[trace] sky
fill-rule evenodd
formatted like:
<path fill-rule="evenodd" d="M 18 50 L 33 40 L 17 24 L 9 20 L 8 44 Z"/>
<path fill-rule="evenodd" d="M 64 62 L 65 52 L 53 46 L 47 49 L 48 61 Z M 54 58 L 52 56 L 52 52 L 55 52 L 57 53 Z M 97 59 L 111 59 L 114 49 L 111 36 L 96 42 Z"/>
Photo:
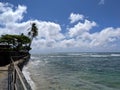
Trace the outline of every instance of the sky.
<path fill-rule="evenodd" d="M 0 35 L 7 34 L 19 34 L 23 33 L 27 36 L 28 30 L 31 26 L 31 23 L 36 23 L 36 24 L 38 28 L 38 36 L 33 40 L 32 44 L 32 48 L 31 52 L 34 53 L 38 53 L 59 52 L 120 52 L 120 46 L 119 48 L 120 42 L 120 14 L 119 10 L 120 6 L 120 0 L 68 0 L 33 0 L 35 1 L 29 0 L 0 0 Z"/>

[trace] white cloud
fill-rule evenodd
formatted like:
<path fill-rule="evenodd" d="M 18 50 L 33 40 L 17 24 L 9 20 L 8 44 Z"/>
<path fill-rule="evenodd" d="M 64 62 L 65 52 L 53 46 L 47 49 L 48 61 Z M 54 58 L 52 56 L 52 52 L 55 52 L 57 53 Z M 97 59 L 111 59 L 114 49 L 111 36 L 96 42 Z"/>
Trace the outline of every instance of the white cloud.
<path fill-rule="evenodd" d="M 76 42 L 75 39 L 67 39 L 69 40 L 65 39 L 60 42 L 60 47 L 67 48 L 75 46 Z"/>
<path fill-rule="evenodd" d="M 66 37 L 61 33 L 61 29 L 60 25 L 53 22 L 39 21 L 35 20 L 37 21 L 33 21 L 37 23 L 38 29 L 39 35 L 38 33 L 37 40 L 34 40 L 33 45 L 34 47 L 34 44 L 36 48 L 36 44 L 39 48 L 54 48 L 58 47 L 57 43 L 64 39 Z"/>
<path fill-rule="evenodd" d="M 52 50 L 57 51 L 55 50 L 71 51 L 76 50 L 74 51 L 84 50 L 82 51 L 87 50 L 85 51 L 92 50 L 96 51 L 99 50 L 108 50 L 108 51 L 113 49 L 118 50 L 120 50 L 119 48 L 115 48 L 119 46 L 120 38 L 120 27 L 116 28 L 112 27 L 107 27 L 98 32 L 90 33 L 93 28 L 93 27 L 97 26 L 96 22 L 85 19 L 84 16 L 81 16 L 80 18 L 79 15 L 81 14 L 74 14 L 71 17 L 71 23 L 77 22 L 78 21 L 78 23 L 72 27 L 69 26 L 69 28 L 67 32 L 66 33 L 62 33 L 62 29 L 60 24 L 52 22 L 47 21 L 33 20 L 29 20 L 25 22 L 22 22 L 22 21 L 24 17 L 24 13 L 28 11 L 26 11 L 27 7 L 25 6 L 17 5 L 19 6 L 15 8 L 12 5 L 4 3 L 0 3 L 0 35 L 5 34 L 19 34 L 23 33 L 27 34 L 28 30 L 26 30 L 30 27 L 30 23 L 35 22 L 37 25 L 39 33 L 37 38 L 35 39 L 34 40 L 32 44 L 33 51 L 43 51 L 47 52 L 47 50 Z M 79 21 L 80 20 L 82 20 L 82 22 Z M 76 18 L 77 15 L 78 15 L 78 17 Z"/>
<path fill-rule="evenodd" d="M 13 23 L 21 21 L 23 18 L 23 13 L 25 13 L 27 8 L 28 7 L 19 5 L 14 11 L 13 8 L 11 5 L 7 4 L 0 3 L 0 13 L 1 11 L 0 16 L 0 24 L 6 25 L 10 23 Z"/>
<path fill-rule="evenodd" d="M 106 48 L 110 47 L 115 44 L 119 44 L 118 43 L 116 43 L 120 41 L 120 28 L 115 28 L 110 27 L 106 28 L 100 31 L 101 32 L 97 32 L 90 34 L 92 33 L 85 31 L 87 32 L 85 32 L 80 35 L 75 36 L 77 37 L 76 40 L 77 43 L 75 44 L 79 47 L 80 45 L 80 47 L 89 48 L 96 48 L 94 47 L 103 48 L 105 47 Z"/>
<path fill-rule="evenodd" d="M 70 37 L 74 37 L 80 35 L 82 35 L 82 33 L 88 31 L 93 28 L 93 27 L 97 25 L 93 20 L 92 22 L 88 20 L 84 20 L 86 21 L 83 23 L 80 22 L 73 27 L 69 29 L 69 33 Z"/>
<path fill-rule="evenodd" d="M 11 4 L 5 3 L 1 3 L 0 1 L 0 27 L 1 25 L 0 30 L 0 35 L 3 34 L 19 34 L 23 32 L 24 32 L 24 31 L 27 27 L 27 22 L 24 22 L 20 23 L 20 22 L 23 18 L 24 16 L 23 15 L 26 11 L 27 7 L 26 6 L 22 6 L 20 5 L 14 9 L 14 8 Z"/>
<path fill-rule="evenodd" d="M 100 0 L 99 5 L 104 5 L 105 4 L 105 0 Z"/>
<path fill-rule="evenodd" d="M 80 20 L 83 20 L 84 18 L 84 16 L 80 14 L 71 13 L 69 19 L 70 19 L 70 23 L 74 23 Z"/>
<path fill-rule="evenodd" d="M 102 31 L 98 33 L 93 33 L 95 34 L 91 35 L 92 41 L 90 44 L 92 47 L 95 46 L 101 46 L 109 43 L 114 42 L 118 40 L 120 40 L 120 28 L 115 28 L 109 27 L 102 30 Z"/>
<path fill-rule="evenodd" d="M 39 21 L 37 23 L 39 30 L 39 34 L 38 38 L 43 38 L 47 40 L 51 40 L 52 39 L 56 40 L 60 40 L 64 38 L 64 36 L 61 32 L 60 34 L 61 29 L 60 25 L 53 22 Z"/>

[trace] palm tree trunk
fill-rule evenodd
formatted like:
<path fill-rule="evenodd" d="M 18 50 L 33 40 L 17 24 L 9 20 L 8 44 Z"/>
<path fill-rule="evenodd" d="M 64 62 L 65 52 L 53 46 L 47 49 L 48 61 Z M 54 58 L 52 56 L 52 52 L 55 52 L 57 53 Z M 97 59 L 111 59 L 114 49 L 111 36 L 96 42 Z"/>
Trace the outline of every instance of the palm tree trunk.
<path fill-rule="evenodd" d="M 30 49 L 33 39 L 33 38 L 32 36 L 30 43 L 29 42 L 29 47 Z"/>

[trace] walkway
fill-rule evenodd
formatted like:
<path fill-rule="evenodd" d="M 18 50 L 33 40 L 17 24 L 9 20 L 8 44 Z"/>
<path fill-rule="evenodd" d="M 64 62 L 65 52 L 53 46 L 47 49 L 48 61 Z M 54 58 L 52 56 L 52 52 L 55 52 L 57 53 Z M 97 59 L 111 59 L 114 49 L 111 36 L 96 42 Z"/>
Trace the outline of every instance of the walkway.
<path fill-rule="evenodd" d="M 8 75 L 7 66 L 5 67 L 0 67 L 0 90 L 8 90 Z"/>
<path fill-rule="evenodd" d="M 11 59 L 12 63 L 3 67 L 0 67 L 0 90 L 32 90 L 30 86 L 24 76 L 21 70 L 20 71 L 20 67 L 18 67 L 18 65 L 21 66 L 23 66 L 25 62 L 29 59 L 29 56 L 27 56 L 23 57 L 23 58 L 18 60 L 14 62 L 12 58 Z"/>

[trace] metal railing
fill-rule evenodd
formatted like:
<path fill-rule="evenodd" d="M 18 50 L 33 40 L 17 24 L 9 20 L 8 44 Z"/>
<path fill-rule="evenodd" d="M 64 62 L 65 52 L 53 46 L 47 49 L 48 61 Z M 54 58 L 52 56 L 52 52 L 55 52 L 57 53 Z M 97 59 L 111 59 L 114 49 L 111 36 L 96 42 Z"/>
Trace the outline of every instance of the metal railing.
<path fill-rule="evenodd" d="M 11 63 L 9 67 L 8 68 L 8 90 L 32 90 L 30 86 L 24 76 L 22 72 L 18 66 L 17 67 L 17 63 L 16 65 L 14 61 L 11 57 Z"/>

